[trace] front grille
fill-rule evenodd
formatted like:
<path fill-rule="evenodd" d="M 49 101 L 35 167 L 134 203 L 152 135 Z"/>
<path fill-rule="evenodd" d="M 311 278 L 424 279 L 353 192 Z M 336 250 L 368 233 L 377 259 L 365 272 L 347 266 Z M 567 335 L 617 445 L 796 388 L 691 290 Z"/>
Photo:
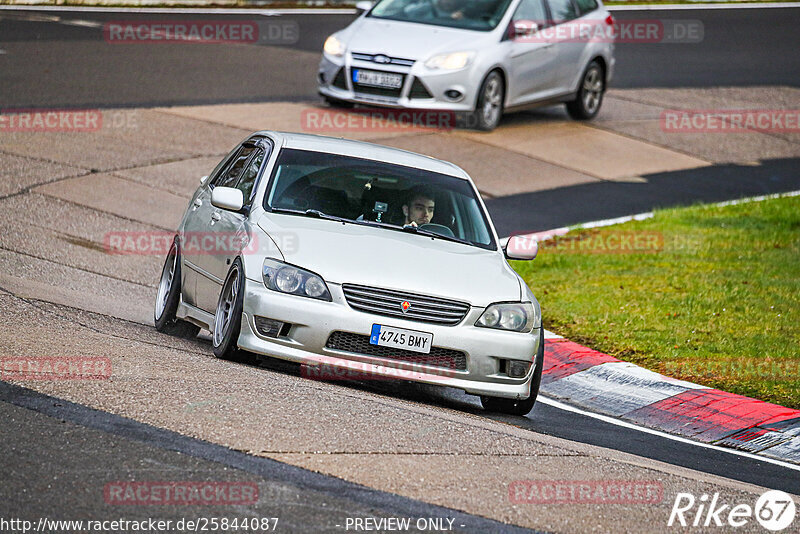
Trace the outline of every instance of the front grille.
<path fill-rule="evenodd" d="M 406 350 L 374 345 L 370 344 L 370 336 L 339 331 L 334 331 L 326 342 L 326 348 L 362 355 L 393 360 L 463 371 L 467 369 L 466 360 L 466 355 L 460 351 L 432 346 L 429 354 L 424 354 Z"/>
<path fill-rule="evenodd" d="M 411 59 L 390 57 L 380 54 L 371 54 L 352 52 L 351 54 L 352 58 L 356 60 L 372 62 L 380 64 L 387 64 L 409 67 L 414 66 L 415 60 Z M 376 61 L 376 57 L 380 57 L 382 61 Z"/>
<path fill-rule="evenodd" d="M 461 302 L 397 291 L 348 284 L 344 284 L 342 288 L 348 304 L 354 309 L 369 313 L 394 317 L 401 317 L 408 320 L 445 325 L 455 325 L 461 322 L 471 307 L 468 303 Z M 407 311 L 403 313 L 402 304 L 406 300 L 410 305 Z"/>
<path fill-rule="evenodd" d="M 409 98 L 414 99 L 428 99 L 433 98 L 432 94 L 428 90 L 419 78 L 415 78 L 409 92 Z"/>

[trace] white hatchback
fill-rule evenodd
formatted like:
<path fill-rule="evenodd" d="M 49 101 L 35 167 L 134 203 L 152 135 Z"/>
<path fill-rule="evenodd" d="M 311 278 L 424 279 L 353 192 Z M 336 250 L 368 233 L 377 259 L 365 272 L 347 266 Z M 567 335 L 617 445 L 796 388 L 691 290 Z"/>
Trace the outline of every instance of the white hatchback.
<path fill-rule="evenodd" d="M 469 113 L 473 127 L 490 131 L 497 126 L 504 111 L 564 102 L 572 118 L 584 120 L 593 118 L 599 111 L 604 93 L 614 71 L 614 20 L 599 0 L 380 0 L 374 7 L 368 2 L 360 7 L 367 10 L 346 28 L 330 36 L 325 43 L 318 74 L 318 91 L 330 104 L 350 106 L 355 103 L 388 107 Z"/>

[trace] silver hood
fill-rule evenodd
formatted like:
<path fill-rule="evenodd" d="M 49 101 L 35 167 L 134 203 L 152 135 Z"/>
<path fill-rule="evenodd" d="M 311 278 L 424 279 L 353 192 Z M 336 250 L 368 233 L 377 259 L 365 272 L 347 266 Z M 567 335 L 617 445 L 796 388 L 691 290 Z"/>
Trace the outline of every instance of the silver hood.
<path fill-rule="evenodd" d="M 329 283 L 350 283 L 404 291 L 464 301 L 480 307 L 499 301 L 520 301 L 521 291 L 518 278 L 499 252 L 461 244 L 387 229 L 274 213 L 261 216 L 258 226 L 278 242 L 285 261 L 317 273 Z"/>
<path fill-rule="evenodd" d="M 357 52 L 375 54 L 383 54 L 388 56 L 423 61 L 439 52 L 448 52 L 466 50 L 474 50 L 480 47 L 478 42 L 486 33 L 481 32 L 423 24 L 388 20 L 369 17 L 363 17 L 357 21 L 341 33 L 349 52 Z"/>

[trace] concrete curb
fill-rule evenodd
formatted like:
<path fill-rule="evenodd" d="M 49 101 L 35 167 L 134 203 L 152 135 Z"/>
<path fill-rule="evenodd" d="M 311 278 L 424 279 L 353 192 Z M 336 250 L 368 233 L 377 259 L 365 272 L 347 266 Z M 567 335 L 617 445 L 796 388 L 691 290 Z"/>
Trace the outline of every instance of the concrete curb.
<path fill-rule="evenodd" d="M 636 424 L 705 443 L 739 450 L 793 463 L 800 464 L 800 411 L 668 377 L 577 344 L 548 331 L 545 336 L 547 340 L 541 390 L 544 394 L 591 411 L 615 417 Z"/>

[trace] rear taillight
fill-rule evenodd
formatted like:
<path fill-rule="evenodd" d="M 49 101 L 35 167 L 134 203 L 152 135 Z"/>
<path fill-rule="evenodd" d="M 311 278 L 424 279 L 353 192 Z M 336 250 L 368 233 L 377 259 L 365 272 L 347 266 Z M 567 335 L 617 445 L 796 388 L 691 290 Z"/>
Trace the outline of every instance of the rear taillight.
<path fill-rule="evenodd" d="M 608 26 L 612 26 L 616 23 L 615 22 L 614 18 L 610 15 L 608 15 L 605 20 L 606 24 L 610 25 Z"/>

